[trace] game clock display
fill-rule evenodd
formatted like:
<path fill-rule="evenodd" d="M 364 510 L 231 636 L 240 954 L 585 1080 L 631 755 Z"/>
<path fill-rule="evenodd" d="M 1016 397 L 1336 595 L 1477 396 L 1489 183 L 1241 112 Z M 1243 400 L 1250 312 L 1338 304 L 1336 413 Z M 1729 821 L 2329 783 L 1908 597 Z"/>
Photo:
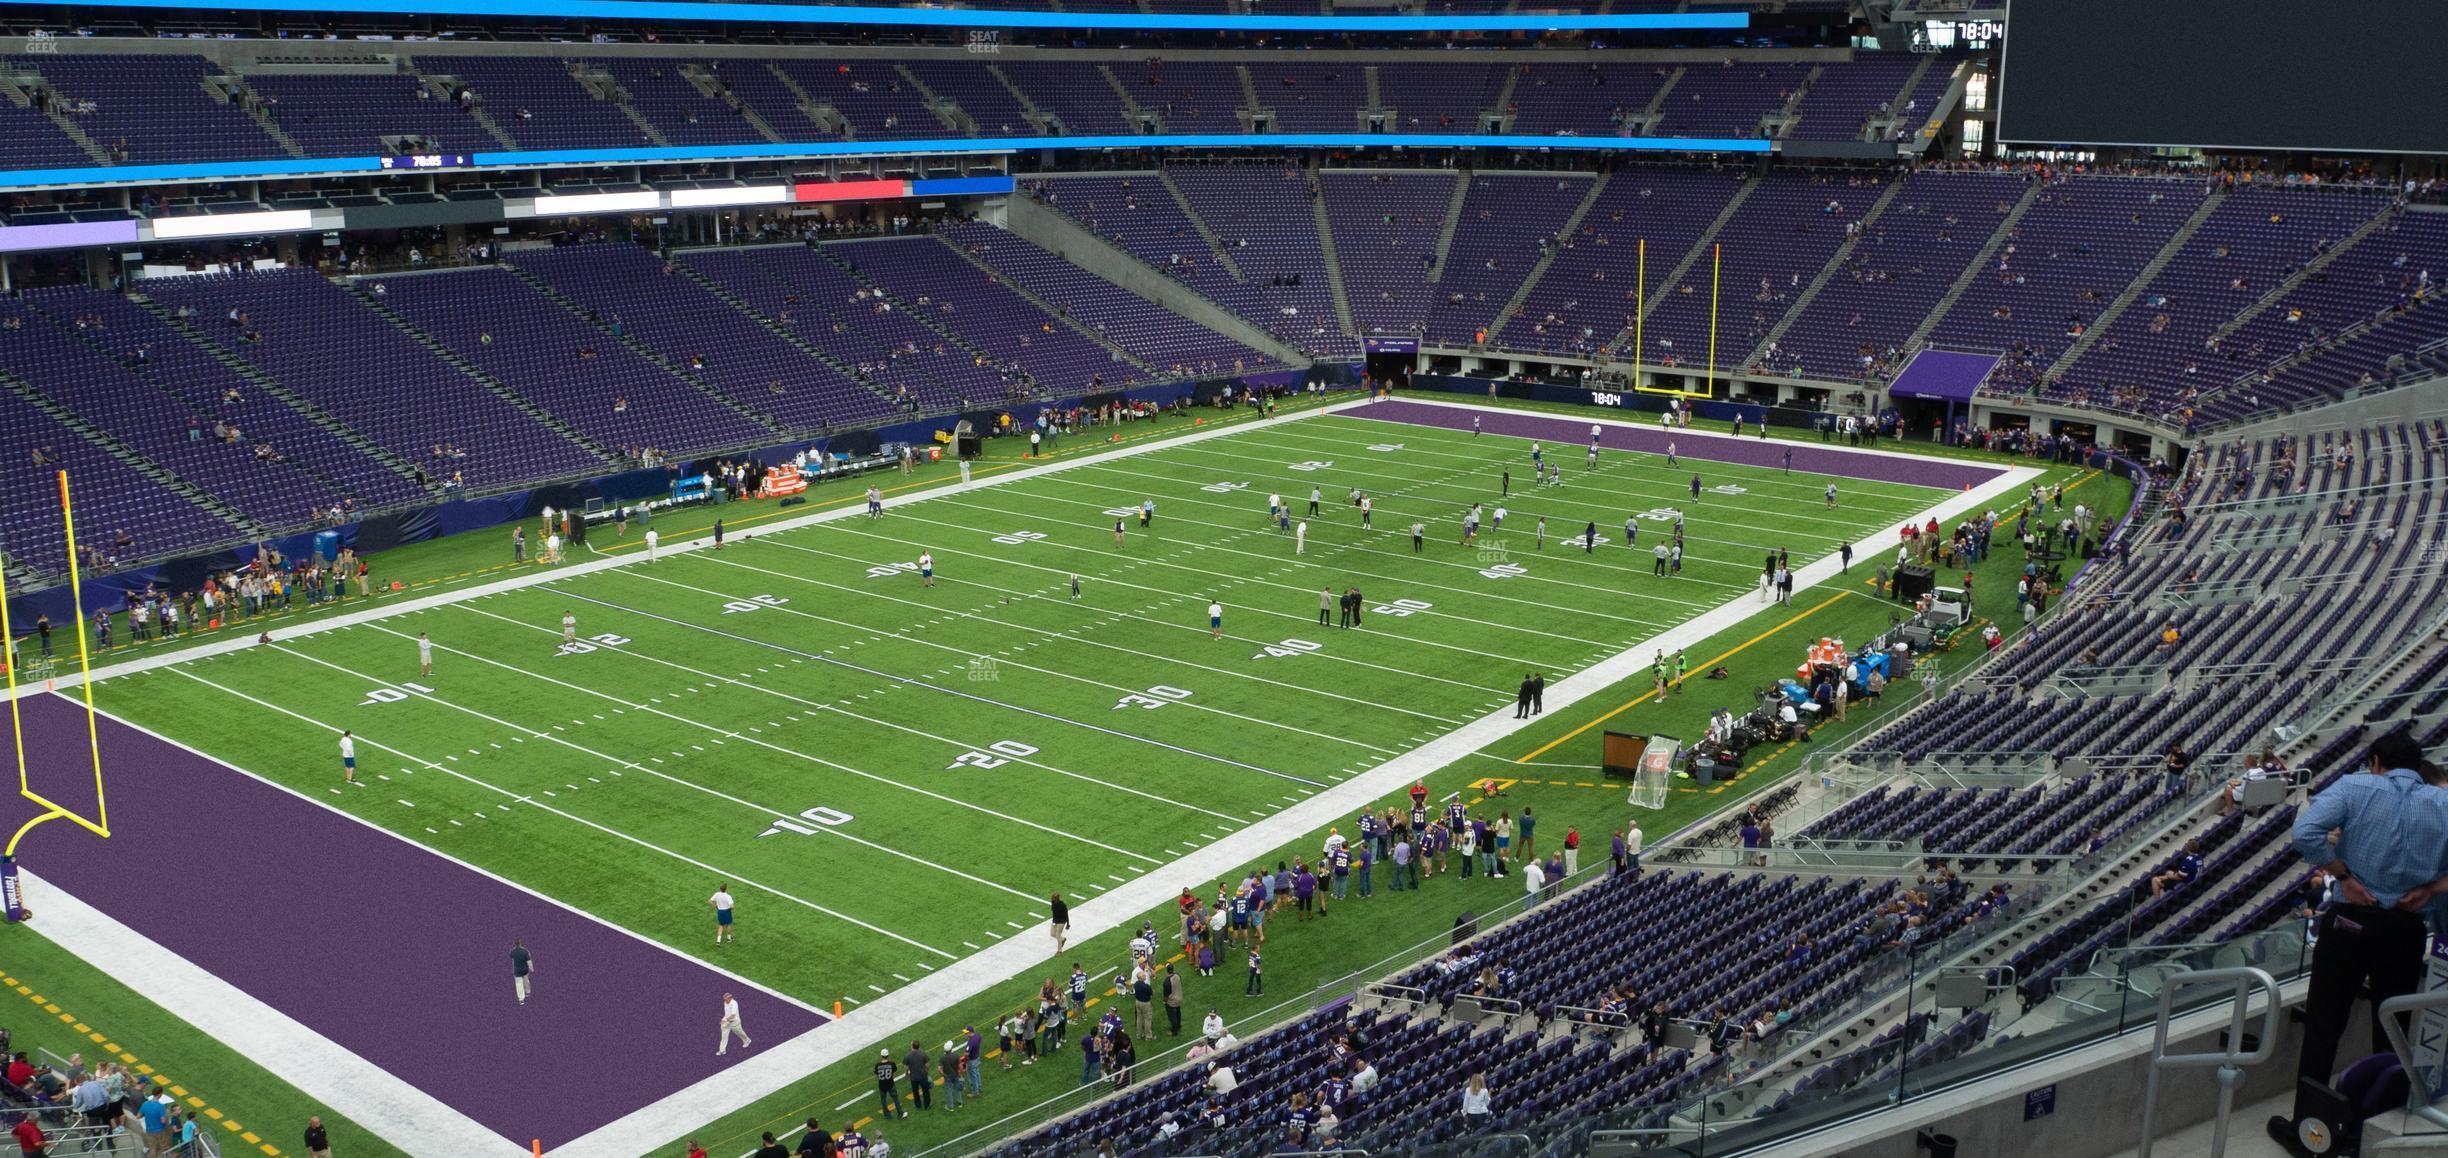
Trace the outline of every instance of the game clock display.
<path fill-rule="evenodd" d="M 381 168 L 388 170 L 409 170 L 465 167 L 473 162 L 468 154 L 411 154 L 381 157 Z"/>

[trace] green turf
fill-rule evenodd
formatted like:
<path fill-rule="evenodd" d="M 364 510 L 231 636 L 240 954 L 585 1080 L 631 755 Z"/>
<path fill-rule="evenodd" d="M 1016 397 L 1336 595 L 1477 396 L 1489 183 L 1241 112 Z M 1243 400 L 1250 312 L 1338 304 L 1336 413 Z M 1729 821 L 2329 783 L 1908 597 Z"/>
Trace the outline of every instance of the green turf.
<path fill-rule="evenodd" d="M 741 882 L 747 934 L 721 964 L 816 1004 L 859 1001 L 1040 921 L 1046 891 L 1090 898 L 1503 704 L 1525 669 L 1562 677 L 1751 589 L 1762 551 L 1785 545 L 1799 562 L 1947 497 L 1940 491 L 1846 481 L 1840 510 L 1821 510 L 1821 479 L 1711 463 L 1712 493 L 1688 515 L 1685 576 L 1653 579 L 1646 549 L 1663 524 L 1646 522 L 1638 552 L 1618 544 L 1626 514 L 1686 503 L 1688 472 L 1621 454 L 1555 490 L 1497 496 L 1497 471 L 1528 464 L 1520 441 L 1329 417 L 1101 463 L 1013 485 L 895 505 L 882 522 L 854 519 L 483 599 L 102 683 L 102 706 L 682 950 L 699 954 L 694 898 L 640 898 L 633 886 L 687 856 Z M 1488 908 L 1513 897 L 1506 882 L 1434 880 L 1423 894 L 1380 894 L 1270 943 L 1270 994 L 1297 996 L 1436 934 L 1461 907 Z M 1489 774 L 1522 781 L 1487 808 L 1535 805 L 1551 841 L 1577 823 L 1594 855 L 1630 810 L 1590 772 L 1595 732 L 1521 766 L 1512 763 L 1637 695 L 1627 684 L 1546 719 L 1431 781 L 1439 795 Z M 1791 669 L 1808 639 L 1875 634 L 1888 609 L 1864 594 L 1821 587 L 1764 610 L 1692 652 L 1695 673 L 1724 659 L 1737 694 Z M 823 1113 L 870 1084 L 848 1065 L 707 1130 L 736 1140 L 814 1099 Z M 1056 1063 L 996 1076 L 965 1127 L 1061 1092 L 1077 1074 Z M 344 792 L 323 753 L 336 727 L 355 727 L 366 772 L 397 777 L 382 793 Z M 1269 489 L 1304 507 L 1312 483 L 1327 493 L 1304 557 L 1262 517 Z M 1678 702 L 1630 707 L 1643 727 L 1690 732 L 1722 700 L 1698 683 Z M 1316 625 L 1317 589 L 1357 584 L 1379 612 L 1356 633 Z M 1653 839 L 1734 797 L 1687 790 L 1642 821 Z M 1515 504 L 1504 530 L 1458 545 L 1458 513 L 1472 501 Z M 1057 962 L 937 1020 L 985 1025 Z M 1237 971 L 1192 981 L 1190 1004 L 1244 1006 Z M 1155 498 L 1156 527 L 1113 543 L 1111 514 Z M 558 619 L 575 610 L 593 651 L 558 654 Z M 1376 495 L 1375 532 L 1363 532 L 1342 494 L 1355 484 Z M 1614 540 L 1588 555 L 1558 542 L 1590 520 Z M 429 631 L 440 652 L 434 678 L 418 677 L 411 638 Z M 900 1125 L 896 1143 L 950 1137 L 953 1122 Z M 938 586 L 894 568 L 932 549 Z M 1080 952 L 1093 971 L 1119 959 L 1120 937 Z M 482 543 L 433 544 L 431 560 L 453 567 Z M 1207 639 L 1207 599 L 1227 604 L 1226 640 Z M 1415 555 L 1402 531 L 1414 517 L 1430 522 L 1428 550 Z M 2018 564 L 1993 558 L 1983 578 L 1997 592 Z M 1287 834 L 1286 855 L 1313 849 L 1320 834 Z M 924 888 L 858 888 L 886 872 Z M 881 1036 L 854 1016 L 829 1031 Z M 773 826 L 804 811 L 837 822 Z"/>
<path fill-rule="evenodd" d="M 403 1153 L 316 1104 L 314 1100 L 234 1050 L 213 1039 L 41 935 L 31 924 L 10 930 L 0 980 L 10 992 L 0 995 L 0 1023 L 12 1027 L 12 1047 L 42 1061 L 46 1052 L 63 1059 L 79 1053 L 89 1062 L 113 1058 L 166 1085 L 229 1156 L 261 1154 L 267 1144 L 281 1154 L 302 1153 L 298 1145 L 308 1116 L 322 1115 L 337 1154 L 377 1158 Z M 252 1133 L 262 1141 L 249 1144 L 243 1136 Z"/>
<path fill-rule="evenodd" d="M 1628 456 L 1521 502 L 1505 529 L 1462 548 L 1455 514 L 1470 501 L 1497 502 L 1495 471 L 1527 462 L 1520 442 L 1328 417 L 895 507 L 881 521 L 858 518 L 481 599 L 101 683 L 97 700 L 137 722 L 692 952 L 698 937 L 678 899 L 638 897 L 633 882 L 683 858 L 746 884 L 747 912 L 764 934 L 724 964 L 804 1000 L 857 1002 L 1042 919 L 1045 893 L 1092 897 L 1506 703 L 1522 670 L 1561 677 L 1751 588 L 1763 551 L 1789 543 L 1804 558 L 1945 497 L 1928 489 L 1849 482 L 1843 506 L 1821 510 L 1818 480 L 1712 465 L 1741 495 L 1710 494 L 1688 515 L 1685 577 L 1654 578 L 1647 549 L 1538 547 L 1521 525 L 1549 513 L 1551 539 L 1595 519 L 1618 535 L 1624 514 L 1678 503 L 1682 472 Z M 1317 590 L 1354 584 L 1372 599 L 1429 605 L 1349 633 L 1316 624 Z M 1306 555 L 1262 516 L 1269 489 L 1306 496 L 1312 482 L 1337 491 L 1312 526 Z M 382 793 L 343 792 L 325 755 L 338 728 L 354 728 L 368 774 L 397 776 Z M 1108 512 L 1156 499 L 1155 526 L 1114 543 Z M 810 835 L 761 833 L 812 808 L 853 818 Z M 1362 530 L 1343 493 L 1361 481 L 1377 492 L 1376 531 Z M 557 623 L 567 610 L 598 648 L 561 655 Z M 437 674 L 422 681 L 413 665 L 417 631 L 436 641 Z M 937 586 L 893 568 L 924 549 L 937 559 Z M 1433 522 L 1433 548 L 1415 554 L 1398 528 L 1415 518 Z M 1210 639 L 1204 606 L 1225 602 L 1227 639 Z M 854 884 L 889 872 L 920 887 L 872 891 Z M 945 838 L 986 832 L 950 863 Z"/>

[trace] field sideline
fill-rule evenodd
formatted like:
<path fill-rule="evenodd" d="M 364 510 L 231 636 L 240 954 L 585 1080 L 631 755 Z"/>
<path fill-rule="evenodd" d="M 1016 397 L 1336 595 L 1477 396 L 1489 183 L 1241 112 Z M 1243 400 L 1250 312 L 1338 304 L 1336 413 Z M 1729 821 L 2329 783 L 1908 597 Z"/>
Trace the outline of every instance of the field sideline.
<path fill-rule="evenodd" d="M 344 615 L 256 647 L 240 639 L 149 657 L 101 674 L 95 694 L 108 712 L 810 1008 L 843 1007 L 883 1032 L 1004 980 L 1043 957 L 1043 896 L 1070 895 L 1080 940 L 1134 918 L 1187 882 L 1210 881 L 1402 783 L 1465 759 L 1517 729 L 1500 709 L 1524 669 L 1549 673 L 1549 706 L 1560 710 L 1648 665 L 1644 649 L 1690 647 L 1751 615 L 1758 554 L 1791 538 L 1800 588 L 1835 573 L 1834 540 L 1868 541 L 1933 507 L 2003 506 L 2034 472 L 1986 470 L 1997 481 L 1968 493 L 1844 477 L 1836 511 L 1817 498 L 1830 475 L 1711 460 L 1712 436 L 1685 431 L 1680 469 L 1610 449 L 1593 477 L 1576 446 L 1552 444 L 1567 486 L 1500 497 L 1495 472 L 1528 466 L 1518 439 L 1355 418 L 1292 416 L 1009 473 L 891 507 L 872 525 L 855 510 L 781 520 L 725 547 L 671 544 L 649 565 L 629 547 L 557 571 Z M 873 1041 L 847 1026 L 805 1033 L 548 1141 L 557 1153 L 622 1153 L 725 1115 Z M 1684 576 L 1653 579 L 1646 550 L 1690 497 L 1679 479 L 1701 469 L 1711 489 L 1688 518 Z M 1302 554 L 1262 518 L 1269 490 L 1307 510 L 1307 482 L 1329 494 Z M 1584 552 L 1524 539 L 1539 512 L 1556 539 L 1590 521 L 1617 541 L 1626 515 L 1642 519 L 1639 545 Z M 720 878 L 742 894 L 742 942 L 716 949 L 700 898 Z M 1359 632 L 1316 624 L 1317 588 L 1359 586 L 1373 612 Z M 1460 547 L 1456 516 L 1469 503 L 1521 502 L 1502 534 Z M 337 728 L 355 729 L 371 789 L 336 785 Z M 1376 498 L 1375 531 L 1362 531 L 1341 494 L 1356 484 Z M 433 634 L 437 673 L 414 672 L 416 632 Z M 1207 599 L 1226 603 L 1225 640 L 1204 640 Z M 558 649 L 561 612 L 577 614 L 582 648 Z M 1403 531 L 1414 518 L 1432 525 L 1428 549 L 1415 555 Z M 921 587 L 909 560 L 931 550 L 939 582 Z M 1155 500 L 1154 527 L 1141 532 L 1134 507 Z M 465 966 L 492 984 L 490 957 Z"/>

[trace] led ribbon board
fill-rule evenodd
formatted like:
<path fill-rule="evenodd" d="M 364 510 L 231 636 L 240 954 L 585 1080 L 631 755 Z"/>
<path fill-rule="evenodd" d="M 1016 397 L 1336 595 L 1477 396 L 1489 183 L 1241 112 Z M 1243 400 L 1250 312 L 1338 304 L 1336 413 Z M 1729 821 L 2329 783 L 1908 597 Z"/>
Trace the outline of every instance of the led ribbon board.
<path fill-rule="evenodd" d="M 1234 31 L 1378 32 L 1530 32 L 1560 30 L 1634 31 L 1645 30 L 1741 30 L 1749 27 L 1748 12 L 1604 15 L 1577 13 L 1419 16 L 1365 16 L 1100 13 L 988 8 L 907 8 L 847 5 L 714 2 L 696 3 L 683 0 L 251 0 L 222 7 L 234 12 L 300 12 L 420 16 L 441 15 L 575 20 L 732 21 L 760 23 L 997 28 Z M 189 9 L 187 0 L 90 0 L 79 5 L 87 8 Z"/>

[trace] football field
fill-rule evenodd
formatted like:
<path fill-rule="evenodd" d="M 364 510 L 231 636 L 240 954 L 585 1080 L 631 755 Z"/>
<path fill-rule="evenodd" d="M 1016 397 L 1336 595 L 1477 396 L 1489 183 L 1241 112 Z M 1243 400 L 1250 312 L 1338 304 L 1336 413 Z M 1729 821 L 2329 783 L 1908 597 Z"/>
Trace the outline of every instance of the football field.
<path fill-rule="evenodd" d="M 1050 894 L 1083 906 L 1142 879 L 1205 891 L 1235 864 L 1207 864 L 1199 852 L 1255 827 L 1275 842 L 1297 834 L 1285 810 L 1506 708 L 1530 672 L 1553 684 L 1627 651 L 1645 664 L 1652 640 L 1729 603 L 1755 609 L 1763 556 L 1785 549 L 1796 571 L 2002 473 L 1873 453 L 1682 432 L 1678 462 L 1624 443 L 1663 435 L 1610 424 L 1592 469 L 1583 424 L 1516 416 L 1474 434 L 1467 408 L 1384 403 L 1016 470 L 994 478 L 765 532 L 681 536 L 720 512 L 667 512 L 659 557 L 601 530 L 561 577 L 539 570 L 485 592 L 356 617 L 344 627 L 168 660 L 94 685 L 102 712 L 699 962 L 808 1014 L 854 1011 L 1013 939 L 1042 955 Z M 382 943 L 426 898 L 399 896 L 398 908 L 321 913 L 333 936 Z M 716 946 L 706 898 L 723 881 L 739 899 L 740 940 Z M 1569 426 L 1573 442 L 1543 444 L 1564 483 L 1535 485 L 1531 440 Z M 1652 574 L 1679 517 L 1684 547 L 1678 575 Z M 1347 628 L 1331 605 L 1356 588 L 1364 615 Z M 537 947 L 540 980 L 580 968 Z M 355 743 L 357 785 L 342 782 L 341 732 Z M 487 986 L 507 971 L 489 955 L 465 966 Z M 231 873 L 246 871 L 246 841 L 227 833 Z M 1277 494 L 1305 536 L 1267 516 Z M 1893 544 L 1882 536 L 1860 550 L 1866 568 Z M 1461 541 L 1474 503 L 1484 518 L 1475 543 Z M 693 1029 L 711 994 L 685 993 Z M 639 1107 L 613 1104 L 576 1133 Z M 419 669 L 419 636 L 431 641 L 432 673 Z M 1767 456 L 1798 446 L 1791 470 Z"/>

